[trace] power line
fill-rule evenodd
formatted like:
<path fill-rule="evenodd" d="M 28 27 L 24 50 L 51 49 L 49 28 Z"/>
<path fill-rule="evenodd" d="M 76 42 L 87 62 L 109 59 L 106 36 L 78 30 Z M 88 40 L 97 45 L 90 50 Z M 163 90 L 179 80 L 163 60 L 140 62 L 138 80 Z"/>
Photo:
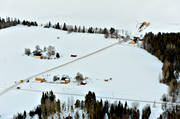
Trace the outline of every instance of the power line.
<path fill-rule="evenodd" d="M 144 100 L 139 100 L 141 99 L 137 100 L 139 99 L 125 98 L 114 97 L 106 96 L 96 96 L 97 98 L 104 99 L 121 100 L 125 101 L 138 102 L 147 103 L 156 104 L 160 104 L 175 105 L 180 105 L 180 102 L 173 102 L 175 103 L 169 102 L 158 101 Z M 65 95 L 74 96 L 78 96 L 82 97 L 83 95 L 83 97 L 87 96 L 83 94 L 71 93 L 53 91 L 53 93 L 58 94 Z M 34 89 L 24 89 L 20 88 L 22 89 L 15 89 L 18 90 L 32 92 L 47 92 L 45 91 Z"/>

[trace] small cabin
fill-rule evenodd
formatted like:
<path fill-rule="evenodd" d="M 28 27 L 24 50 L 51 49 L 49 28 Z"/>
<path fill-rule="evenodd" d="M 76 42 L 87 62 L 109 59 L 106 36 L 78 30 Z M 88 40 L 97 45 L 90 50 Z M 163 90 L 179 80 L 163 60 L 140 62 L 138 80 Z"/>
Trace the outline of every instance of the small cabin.
<path fill-rule="evenodd" d="M 82 82 L 79 84 L 84 85 L 86 85 L 88 83 L 84 81 L 80 81 Z"/>
<path fill-rule="evenodd" d="M 64 81 L 61 81 L 60 84 L 68 84 Z"/>
<path fill-rule="evenodd" d="M 106 79 L 103 81 L 107 82 L 110 80 Z"/>
<path fill-rule="evenodd" d="M 42 56 L 33 56 L 38 59 L 42 59 L 44 57 Z"/>
<path fill-rule="evenodd" d="M 62 80 L 66 81 L 64 80 L 69 79 L 70 79 L 69 76 L 65 75 L 63 75 L 61 79 Z"/>
<path fill-rule="evenodd" d="M 66 83 L 70 83 L 70 79 L 68 78 L 66 78 L 65 81 Z"/>
<path fill-rule="evenodd" d="M 65 81 L 63 80 L 59 83 L 62 84 L 66 84 L 70 83 L 70 80 L 66 81 L 68 80 Z"/>
<path fill-rule="evenodd" d="M 71 57 L 77 57 L 77 55 L 72 54 Z"/>
<path fill-rule="evenodd" d="M 45 78 L 35 78 L 36 81 L 45 82 Z"/>
<path fill-rule="evenodd" d="M 67 84 L 70 83 L 70 78 L 68 76 L 64 76 L 61 78 L 61 82 L 59 83 L 63 84 Z"/>

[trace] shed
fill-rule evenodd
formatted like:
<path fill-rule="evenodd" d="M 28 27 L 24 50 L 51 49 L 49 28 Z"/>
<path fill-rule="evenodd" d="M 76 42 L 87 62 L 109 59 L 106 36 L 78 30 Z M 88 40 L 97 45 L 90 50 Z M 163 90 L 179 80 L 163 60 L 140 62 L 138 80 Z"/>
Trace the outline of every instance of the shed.
<path fill-rule="evenodd" d="M 65 81 L 61 81 L 60 84 L 68 84 L 70 82 Z"/>
<path fill-rule="evenodd" d="M 66 83 L 69 83 L 70 81 L 69 77 L 68 79 L 67 77 L 65 80 Z"/>
<path fill-rule="evenodd" d="M 71 57 L 77 57 L 77 55 L 71 54 Z"/>
<path fill-rule="evenodd" d="M 107 82 L 110 80 L 106 79 L 103 81 Z"/>
<path fill-rule="evenodd" d="M 44 57 L 42 56 L 34 56 L 35 58 L 42 59 Z"/>
<path fill-rule="evenodd" d="M 81 85 L 86 85 L 88 83 L 85 81 L 81 81 Z"/>
<path fill-rule="evenodd" d="M 36 81 L 45 82 L 45 78 L 35 78 Z"/>

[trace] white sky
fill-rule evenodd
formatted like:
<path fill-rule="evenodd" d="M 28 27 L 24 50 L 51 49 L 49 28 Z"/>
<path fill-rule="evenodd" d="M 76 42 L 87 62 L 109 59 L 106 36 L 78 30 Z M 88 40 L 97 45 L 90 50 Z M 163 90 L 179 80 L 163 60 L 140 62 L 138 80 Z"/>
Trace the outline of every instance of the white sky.
<path fill-rule="evenodd" d="M 140 22 L 145 20 L 154 23 L 166 23 L 171 24 L 169 23 L 175 24 L 180 22 L 180 0 L 1 0 L 0 16 L 9 16 L 21 18 L 28 18 L 37 20 L 54 20 L 62 22 L 67 22 L 70 24 L 83 24 L 105 26 L 114 26 L 119 27 L 124 26 L 121 24 L 126 24 L 130 26 L 136 23 L 136 22 Z"/>

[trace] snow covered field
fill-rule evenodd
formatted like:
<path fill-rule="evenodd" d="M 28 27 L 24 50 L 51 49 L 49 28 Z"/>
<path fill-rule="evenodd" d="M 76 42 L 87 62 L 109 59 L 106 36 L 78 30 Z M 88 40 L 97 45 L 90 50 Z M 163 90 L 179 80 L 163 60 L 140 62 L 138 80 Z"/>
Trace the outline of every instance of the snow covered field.
<path fill-rule="evenodd" d="M 152 101 L 159 101 L 163 93 L 167 93 L 167 87 L 164 85 L 159 83 L 159 74 L 161 71 L 162 64 L 158 59 L 142 49 L 136 47 L 127 43 L 122 43 L 104 51 L 79 61 L 66 66 L 48 74 L 40 75 L 50 81 L 54 75 L 61 75 L 65 74 L 70 76 L 72 81 L 77 72 L 81 72 L 85 76 L 89 77 L 85 86 L 78 86 L 75 82 L 71 81 L 68 85 L 44 83 L 39 83 L 33 80 L 28 83 L 24 83 L 20 85 L 22 90 L 13 89 L 1 96 L 0 97 L 0 119 L 8 119 L 18 112 L 28 111 L 32 109 L 40 103 L 41 91 L 53 90 L 59 98 L 63 101 L 67 100 L 68 97 L 83 98 L 82 96 L 75 96 L 76 94 L 81 95 L 85 95 L 89 90 L 94 91 L 98 97 L 110 97 Z M 0 17 L 12 17 L 19 18 L 22 20 L 35 20 L 40 24 L 44 24 L 50 21 L 53 23 L 60 22 L 60 24 L 66 23 L 70 25 L 75 25 L 79 26 L 108 28 L 113 27 L 117 29 L 125 29 L 135 35 L 142 35 L 137 33 L 136 24 L 145 20 L 151 23 L 150 27 L 141 33 L 144 34 L 146 32 L 151 31 L 155 33 L 160 32 L 180 32 L 180 13 L 179 0 L 150 0 L 152 1 L 138 0 L 134 1 L 130 0 L 122 1 L 124 0 L 55 0 L 51 1 L 45 0 L 1 0 Z M 69 56 L 72 54 L 77 54 L 78 58 L 92 52 L 117 42 L 117 40 L 109 39 L 104 39 L 104 35 L 73 33 L 69 34 L 66 32 L 53 29 L 44 29 L 40 27 L 31 27 L 18 26 L 0 30 L 0 93 L 16 82 L 22 80 L 30 76 L 54 67 L 76 59 Z M 34 49 L 35 45 L 40 45 L 41 48 L 51 45 L 55 47 L 62 57 L 56 60 L 42 60 L 31 57 L 24 56 L 24 49 L 27 48 Z M 151 119 L 155 119 L 162 110 L 159 104 L 156 108 L 151 108 L 152 110 Z M 112 80 L 108 82 L 104 82 L 104 80 L 104 79 L 112 78 Z M 141 103 L 140 105 L 140 109 L 147 104 Z M 56 38 L 60 36 L 60 40 Z M 64 94 L 72 94 L 71 96 Z"/>
<path fill-rule="evenodd" d="M 162 64 L 159 60 L 142 49 L 136 47 L 127 43 L 122 43 L 99 53 L 61 68 L 51 73 L 42 75 L 39 77 L 44 77 L 49 80 L 52 80 L 53 75 L 61 75 L 65 74 L 70 76 L 72 81 L 78 71 L 80 72 L 85 76 L 89 77 L 85 86 L 80 86 L 73 81 L 66 85 L 45 83 L 39 83 L 33 80 L 28 83 L 20 84 L 21 90 L 14 89 L 0 97 L 0 115 L 4 116 L 3 118 L 9 117 L 18 112 L 22 112 L 25 108 L 28 111 L 40 103 L 41 91 L 47 91 L 52 90 L 58 94 L 63 99 L 69 97 L 61 94 L 64 93 L 75 95 L 84 95 L 89 91 L 94 91 L 98 97 L 109 97 L 130 99 L 152 101 L 159 101 L 163 93 L 167 93 L 167 87 L 159 82 L 158 76 L 161 71 Z M 105 39 L 103 35 L 74 33 L 69 34 L 63 31 L 51 29 L 46 29 L 38 27 L 31 27 L 18 26 L 0 30 L 0 40 L 1 38 L 0 51 L 1 55 L 0 60 L 0 73 L 1 77 L 0 88 L 0 92 L 12 85 L 17 81 L 22 80 L 32 75 L 64 63 L 75 59 L 69 56 L 72 54 L 76 54 L 80 57 L 117 42 L 117 40 L 111 39 Z M 42 47 L 51 45 L 55 47 L 62 57 L 60 59 L 52 60 L 43 60 L 30 57 L 24 55 L 24 48 L 29 48 L 34 49 L 35 45 L 39 45 Z M 112 78 L 110 82 L 105 82 L 104 79 L 108 79 Z M 56 38 L 60 36 L 60 40 Z"/>
<path fill-rule="evenodd" d="M 27 78 L 27 77 L 38 73 L 51 68 L 69 61 L 73 60 L 75 59 L 70 57 L 71 54 L 76 54 L 79 56 L 77 57 L 83 56 L 96 50 L 96 49 L 104 47 L 110 43 L 114 43 L 116 41 L 110 40 L 105 40 L 103 35 L 99 35 L 79 34 L 74 33 L 70 34 L 67 34 L 67 32 L 60 31 L 58 30 L 48 29 L 36 28 L 32 27 L 30 28 L 21 26 L 17 26 L 17 27 L 8 28 L 6 29 L 0 30 L 0 37 L 1 41 L 0 48 L 2 49 L 0 52 L 2 55 L 0 58 L 0 64 L 1 66 L 0 71 L 1 78 L 4 79 L 3 82 L 0 83 L 0 87 L 4 88 L 9 86 L 16 81 L 18 81 Z M 42 60 L 31 57 L 24 56 L 24 50 L 25 48 L 29 48 L 34 49 L 35 45 L 40 45 L 41 49 L 42 47 L 51 45 L 55 47 L 58 52 L 60 52 L 61 58 L 57 60 Z M 58 40 L 57 37 L 61 37 Z"/>

